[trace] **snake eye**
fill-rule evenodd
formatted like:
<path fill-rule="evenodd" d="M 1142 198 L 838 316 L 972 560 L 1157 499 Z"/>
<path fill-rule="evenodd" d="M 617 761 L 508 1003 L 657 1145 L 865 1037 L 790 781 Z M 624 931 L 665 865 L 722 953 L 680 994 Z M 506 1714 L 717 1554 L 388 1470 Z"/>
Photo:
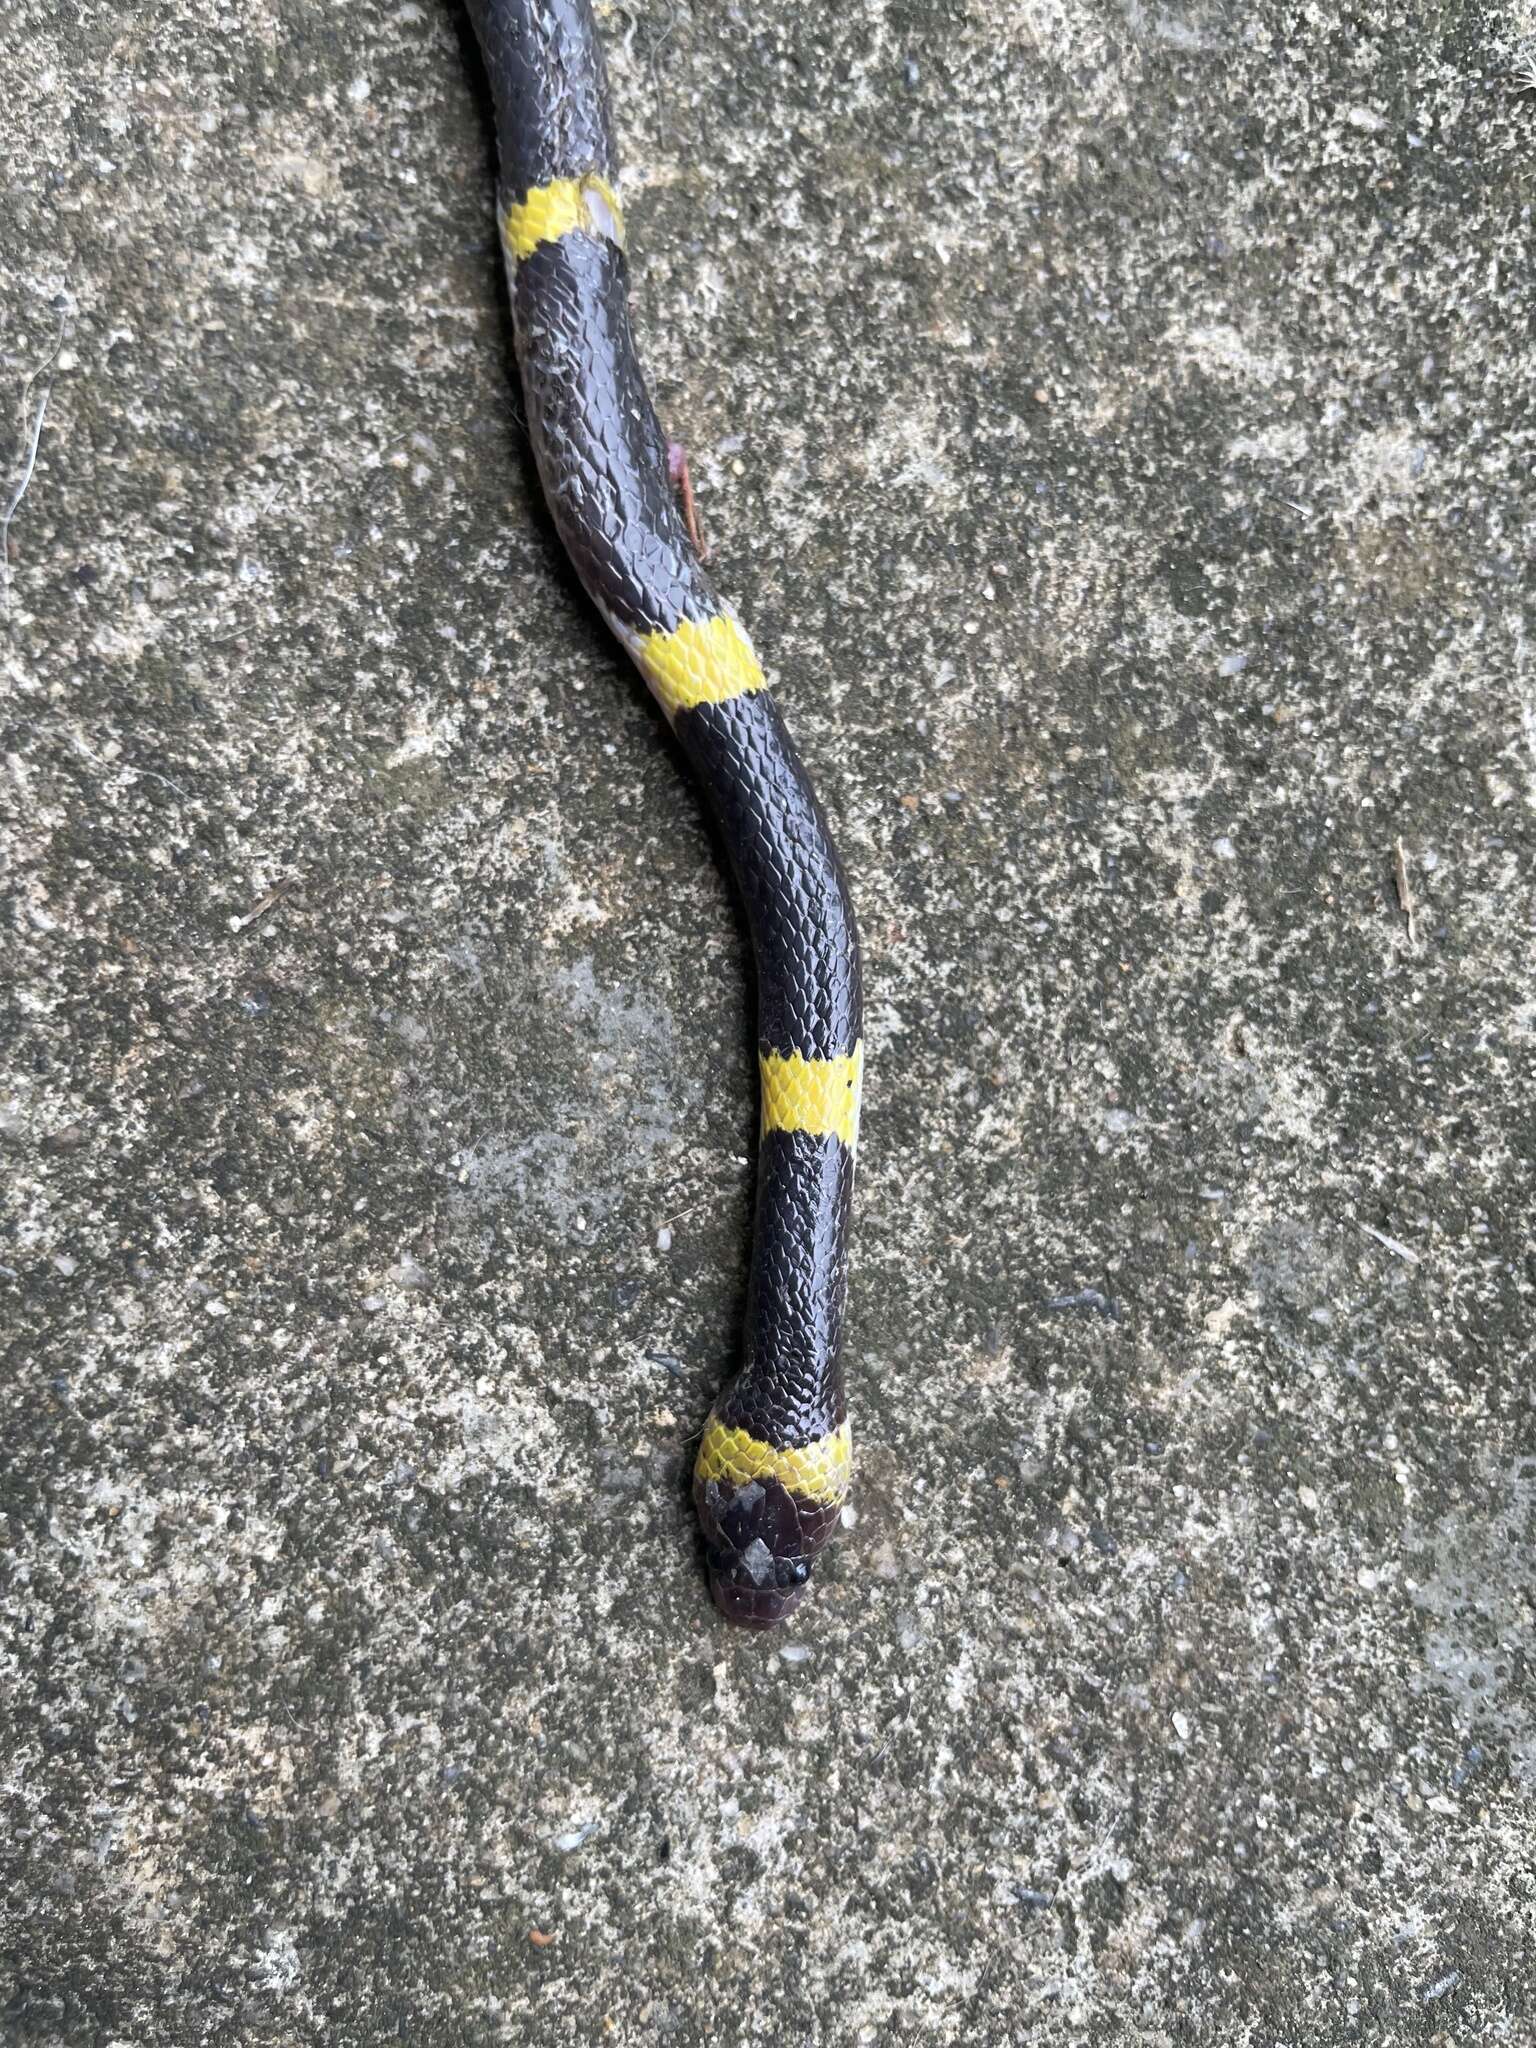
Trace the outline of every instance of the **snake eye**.
<path fill-rule="evenodd" d="M 793 1585 L 802 1585 L 808 1580 L 811 1570 L 810 1563 L 805 1559 L 778 1560 L 775 1565 L 774 1576 L 775 1585 L 781 1588 Z"/>

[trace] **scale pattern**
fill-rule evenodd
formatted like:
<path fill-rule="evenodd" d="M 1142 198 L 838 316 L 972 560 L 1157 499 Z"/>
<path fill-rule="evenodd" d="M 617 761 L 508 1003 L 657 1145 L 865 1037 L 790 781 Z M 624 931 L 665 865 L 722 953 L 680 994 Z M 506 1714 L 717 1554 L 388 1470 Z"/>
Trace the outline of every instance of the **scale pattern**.
<path fill-rule="evenodd" d="M 862 1085 L 862 1050 L 841 1059 L 809 1060 L 798 1054 L 763 1053 L 760 1057 L 763 1122 L 764 1130 L 798 1130 L 836 1136 L 850 1150 L 856 1143 Z"/>
<path fill-rule="evenodd" d="M 712 588 L 692 545 L 670 481 L 666 444 L 639 367 L 629 323 L 623 222 L 613 190 L 616 167 L 602 58 L 589 0 L 470 0 L 495 103 L 501 164 L 499 210 L 530 441 L 553 520 L 585 588 L 657 697 L 718 824 L 744 901 L 757 964 L 763 1107 L 752 1271 L 741 1369 L 718 1397 L 702 1438 L 694 1482 L 712 1589 L 725 1614 L 752 1627 L 772 1625 L 797 1602 L 847 1498 L 852 1459 L 840 1359 L 862 1063 L 860 957 L 844 875 L 809 780 L 789 739 L 745 630 Z"/>

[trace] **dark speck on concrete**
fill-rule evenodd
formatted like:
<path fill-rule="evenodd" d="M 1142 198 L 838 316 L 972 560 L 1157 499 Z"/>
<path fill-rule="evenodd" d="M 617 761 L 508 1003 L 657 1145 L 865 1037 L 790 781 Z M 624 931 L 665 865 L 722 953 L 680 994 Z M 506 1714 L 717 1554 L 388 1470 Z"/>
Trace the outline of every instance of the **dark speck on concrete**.
<path fill-rule="evenodd" d="M 785 1639 L 733 1636 L 710 1606 L 686 1494 L 691 1449 L 742 1322 L 754 1123 L 748 961 L 717 853 L 664 732 L 563 569 L 527 463 L 492 231 L 492 143 L 463 18 L 426 0 L 318 7 L 16 2 L 1 45 L 0 508 L 15 496 L 0 603 L 0 1787 L 0 2037 L 30 2044 L 971 2043 L 1158 2048 L 1528 2041 L 1536 1739 L 1532 1191 L 1536 151 L 1515 68 L 1536 44 L 1532 7 L 1221 8 L 1209 0 L 850 0 L 600 9 L 614 73 L 639 333 L 667 431 L 685 437 L 719 576 L 763 650 L 847 856 L 867 942 L 870 1058 L 848 1354 L 859 1470 L 855 1517 Z"/>

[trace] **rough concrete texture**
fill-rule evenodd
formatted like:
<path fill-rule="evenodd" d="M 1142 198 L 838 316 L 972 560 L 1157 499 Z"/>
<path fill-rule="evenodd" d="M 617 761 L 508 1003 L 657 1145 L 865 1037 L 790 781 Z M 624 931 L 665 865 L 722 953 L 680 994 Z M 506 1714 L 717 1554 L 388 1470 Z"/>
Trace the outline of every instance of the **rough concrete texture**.
<path fill-rule="evenodd" d="M 430 5 L 16 4 L 4 40 L 3 360 L 13 494 L 45 391 L 36 467 L 11 524 L 4 658 L 6 984 L 2 2026 L 17 2043 L 947 2042 L 1341 2048 L 1347 2043 L 1530 2042 L 1536 1987 L 1531 947 L 1536 111 L 1507 75 L 1527 45 L 1459 5 L 1240 9 L 1186 0 L 817 0 L 608 8 L 642 339 L 665 420 L 688 439 L 721 578 L 755 631 L 841 836 L 867 934 L 872 1029 L 850 1358 L 859 1513 L 788 1638 L 737 1637 L 708 1608 L 684 1473 L 742 1311 L 754 1122 L 748 959 L 717 855 L 663 728 L 575 591 L 536 499 L 519 424 L 491 222 L 491 131 L 463 19 Z"/>

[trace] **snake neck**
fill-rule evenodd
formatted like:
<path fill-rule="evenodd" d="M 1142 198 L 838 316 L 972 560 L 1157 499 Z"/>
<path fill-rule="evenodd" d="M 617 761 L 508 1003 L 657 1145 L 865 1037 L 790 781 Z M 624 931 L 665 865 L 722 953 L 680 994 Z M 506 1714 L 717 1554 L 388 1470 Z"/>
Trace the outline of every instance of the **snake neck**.
<path fill-rule="evenodd" d="M 853 1182 L 853 1153 L 836 1135 L 768 1129 L 762 1135 L 750 1282 L 741 1369 L 715 1406 L 722 1419 L 745 1424 L 777 1445 L 802 1445 L 820 1440 L 845 1423 L 846 1411 L 841 1356 L 847 1285 L 846 1251 Z"/>

